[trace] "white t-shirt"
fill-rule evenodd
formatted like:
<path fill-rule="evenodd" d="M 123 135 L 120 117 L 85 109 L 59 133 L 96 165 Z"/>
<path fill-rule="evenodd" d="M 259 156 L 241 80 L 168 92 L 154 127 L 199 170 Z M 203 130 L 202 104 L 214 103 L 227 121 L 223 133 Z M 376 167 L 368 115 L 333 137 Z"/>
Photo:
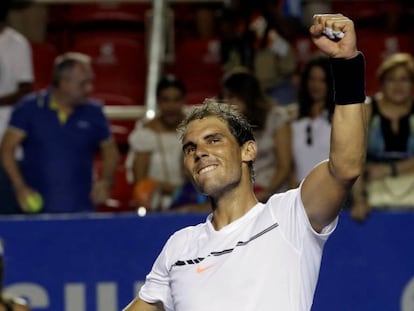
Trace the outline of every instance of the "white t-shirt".
<path fill-rule="evenodd" d="M 165 182 L 179 187 L 184 181 L 183 164 L 182 151 L 178 132 L 175 131 L 158 133 L 151 129 L 143 126 L 144 125 L 142 121 L 138 121 L 135 128 L 129 136 L 128 141 L 129 141 L 130 149 L 126 162 L 126 166 L 128 170 L 128 177 L 129 181 L 133 181 L 132 170 L 134 152 L 150 152 L 151 154 L 148 175 L 148 177 L 161 182 Z M 161 207 L 165 209 L 169 208 L 172 200 L 172 195 L 163 195 L 161 198 Z"/>
<path fill-rule="evenodd" d="M 148 177 L 164 182 L 168 182 L 175 185 L 179 185 L 183 182 L 182 155 L 182 151 L 178 132 L 175 131 L 158 133 L 151 129 L 144 127 L 142 122 L 137 122 L 137 126 L 130 135 L 128 139 L 130 146 L 132 152 L 150 152 L 151 156 Z"/>
<path fill-rule="evenodd" d="M 296 177 L 299 182 L 303 180 L 309 173 L 315 165 L 329 158 L 330 143 L 331 125 L 327 118 L 327 112 L 326 112 L 313 119 L 306 117 L 297 120 L 291 123 L 292 133 L 292 140 L 293 138 L 292 146 L 293 156 L 296 173 Z M 309 137 L 312 143 L 308 144 L 308 139 Z M 310 126 L 310 130 L 306 129 Z"/>
<path fill-rule="evenodd" d="M 213 228 L 210 215 L 205 223 L 182 229 L 171 236 L 160 254 L 139 293 L 141 299 L 150 303 L 161 301 L 167 311 L 222 311 L 226 310 L 249 311 L 255 310 L 266 311 L 301 311 L 310 310 L 318 277 L 323 247 L 327 239 L 336 227 L 337 219 L 329 225 L 319 234 L 312 229 L 301 200 L 299 188 L 287 192 L 273 195 L 266 204 L 259 203 L 242 217 L 218 231 Z"/>
<path fill-rule="evenodd" d="M 16 91 L 20 82 L 33 82 L 34 77 L 33 73 L 32 58 L 32 54 L 30 44 L 26 38 L 18 32 L 10 27 L 6 27 L 0 34 L 0 97 L 7 95 Z M 0 139 L 1 139 L 7 127 L 10 116 L 12 110 L 12 106 L 0 106 Z"/>

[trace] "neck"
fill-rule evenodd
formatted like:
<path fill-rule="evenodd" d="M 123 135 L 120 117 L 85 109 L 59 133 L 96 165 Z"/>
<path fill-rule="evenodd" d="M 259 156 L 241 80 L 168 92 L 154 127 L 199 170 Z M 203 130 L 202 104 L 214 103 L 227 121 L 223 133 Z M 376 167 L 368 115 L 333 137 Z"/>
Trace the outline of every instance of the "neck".
<path fill-rule="evenodd" d="M 311 118 L 315 118 L 320 115 L 320 114 L 323 110 L 325 106 L 325 102 L 323 101 L 318 101 L 313 103 L 311 110 Z"/>
<path fill-rule="evenodd" d="M 235 189 L 223 195 L 216 199 L 212 199 L 213 212 L 213 216 L 212 223 L 215 229 L 218 230 L 238 219 L 244 215 L 252 208 L 256 205 L 258 201 L 254 194 L 253 188 L 251 186 L 249 192 L 244 189 Z"/>
<path fill-rule="evenodd" d="M 68 113 L 72 112 L 74 108 L 73 109 L 73 105 L 70 102 L 67 97 L 61 94 L 60 92 L 56 91 L 52 91 L 51 96 L 51 100 L 53 100 L 57 105 L 59 109 Z"/>

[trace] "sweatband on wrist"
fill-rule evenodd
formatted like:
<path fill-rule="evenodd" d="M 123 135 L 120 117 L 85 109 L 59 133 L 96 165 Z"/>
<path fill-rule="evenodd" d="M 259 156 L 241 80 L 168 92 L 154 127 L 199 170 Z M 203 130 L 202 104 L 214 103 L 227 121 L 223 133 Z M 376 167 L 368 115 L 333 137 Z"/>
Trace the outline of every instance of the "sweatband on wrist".
<path fill-rule="evenodd" d="M 334 100 L 335 104 L 342 105 L 361 103 L 365 102 L 365 60 L 364 55 L 358 51 L 358 55 L 350 59 L 338 58 L 330 58 L 331 69 L 333 81 L 334 93 Z"/>

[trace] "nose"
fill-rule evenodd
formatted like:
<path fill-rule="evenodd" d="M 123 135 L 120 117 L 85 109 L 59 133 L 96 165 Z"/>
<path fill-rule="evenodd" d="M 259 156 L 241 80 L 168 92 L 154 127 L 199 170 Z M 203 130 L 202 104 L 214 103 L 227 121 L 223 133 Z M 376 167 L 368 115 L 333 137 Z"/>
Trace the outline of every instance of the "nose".
<path fill-rule="evenodd" d="M 203 157 L 204 157 L 208 156 L 208 152 L 206 148 L 205 149 L 204 145 L 197 145 L 195 152 L 195 157 L 196 161 L 202 158 Z"/>
<path fill-rule="evenodd" d="M 92 94 L 94 91 L 94 86 L 92 82 L 89 82 L 85 84 L 84 87 L 84 92 L 88 95 Z"/>

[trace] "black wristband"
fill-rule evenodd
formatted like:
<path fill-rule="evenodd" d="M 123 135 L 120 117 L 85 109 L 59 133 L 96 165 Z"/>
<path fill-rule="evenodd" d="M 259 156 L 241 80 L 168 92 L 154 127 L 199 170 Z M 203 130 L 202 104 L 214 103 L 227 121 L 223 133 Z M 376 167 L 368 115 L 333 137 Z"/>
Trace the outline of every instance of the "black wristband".
<path fill-rule="evenodd" d="M 365 60 L 364 55 L 358 51 L 358 55 L 350 59 L 338 58 L 330 58 L 331 69 L 333 81 L 334 93 L 334 102 L 339 105 L 343 105 L 359 103 L 363 103 L 365 100 Z"/>

